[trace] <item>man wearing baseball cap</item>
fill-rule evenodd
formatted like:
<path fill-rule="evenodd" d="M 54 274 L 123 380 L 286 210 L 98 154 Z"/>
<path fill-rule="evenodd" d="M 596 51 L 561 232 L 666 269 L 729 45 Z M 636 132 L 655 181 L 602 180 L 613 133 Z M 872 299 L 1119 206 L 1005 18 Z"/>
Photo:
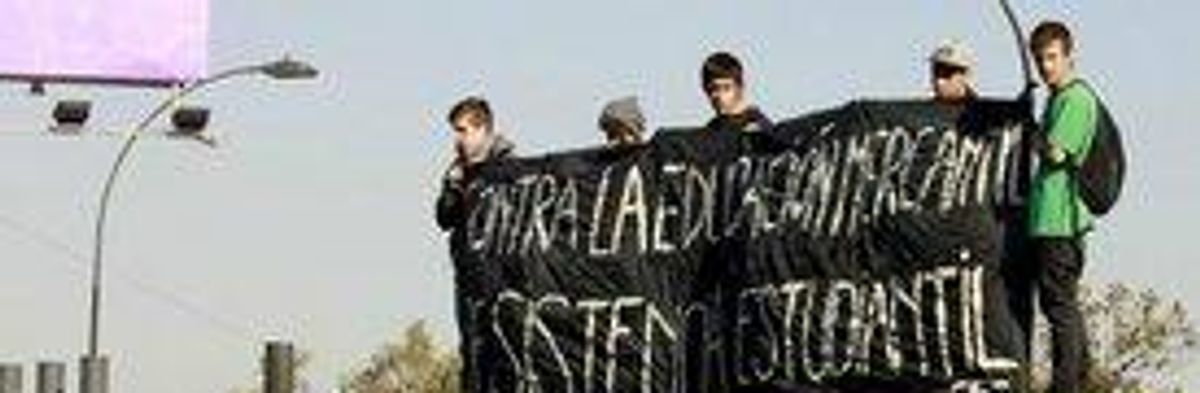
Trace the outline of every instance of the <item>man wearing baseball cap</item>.
<path fill-rule="evenodd" d="M 976 96 L 971 80 L 972 76 L 973 62 L 969 49 L 959 41 L 949 41 L 937 47 L 929 57 L 931 76 L 931 84 L 934 94 L 934 100 L 941 103 L 958 104 L 972 99 Z"/>

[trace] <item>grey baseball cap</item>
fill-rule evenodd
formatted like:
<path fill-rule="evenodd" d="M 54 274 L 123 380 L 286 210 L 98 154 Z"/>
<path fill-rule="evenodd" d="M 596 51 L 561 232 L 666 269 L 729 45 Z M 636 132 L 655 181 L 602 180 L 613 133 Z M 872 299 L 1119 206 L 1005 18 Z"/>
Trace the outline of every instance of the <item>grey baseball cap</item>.
<path fill-rule="evenodd" d="M 942 64 L 965 69 L 969 69 L 973 68 L 973 59 L 969 48 L 960 41 L 952 40 L 943 43 L 937 47 L 929 57 L 930 64 Z"/>

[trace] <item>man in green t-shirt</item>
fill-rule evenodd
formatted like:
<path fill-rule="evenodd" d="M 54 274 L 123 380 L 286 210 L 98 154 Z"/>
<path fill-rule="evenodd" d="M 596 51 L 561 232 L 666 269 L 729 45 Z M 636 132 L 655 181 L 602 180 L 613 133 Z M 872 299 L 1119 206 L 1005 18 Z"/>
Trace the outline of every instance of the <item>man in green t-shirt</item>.
<path fill-rule="evenodd" d="M 1077 392 L 1086 373 L 1087 355 L 1087 335 L 1077 296 L 1078 286 L 1085 260 L 1084 236 L 1091 229 L 1093 217 L 1079 195 L 1071 169 L 1080 165 L 1090 148 L 1095 130 L 1098 108 L 1097 99 L 1091 91 L 1074 73 L 1073 42 L 1068 28 L 1062 22 L 1048 21 L 1038 25 L 1032 33 L 1030 44 L 1041 78 L 1051 91 L 1042 116 L 1042 130 L 1035 138 L 1039 161 L 1029 194 L 1027 222 L 1033 261 L 1032 286 L 1036 288 L 1040 307 L 1049 323 L 1051 331 L 1051 352 L 1053 368 L 1050 391 L 1060 393 Z"/>

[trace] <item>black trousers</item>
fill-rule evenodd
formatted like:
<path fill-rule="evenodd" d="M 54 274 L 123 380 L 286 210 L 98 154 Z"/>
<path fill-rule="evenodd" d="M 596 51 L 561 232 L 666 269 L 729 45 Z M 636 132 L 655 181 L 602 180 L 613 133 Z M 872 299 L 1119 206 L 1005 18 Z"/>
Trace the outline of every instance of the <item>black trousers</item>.
<path fill-rule="evenodd" d="M 1079 284 L 1085 262 L 1083 238 L 1037 238 L 1029 239 L 1025 263 L 1011 271 L 1008 278 L 1011 309 L 1023 329 L 1030 349 L 1032 348 L 1033 328 L 1033 293 L 1037 294 L 1038 305 L 1050 325 L 1052 373 L 1050 392 L 1061 393 L 1079 392 L 1087 372 L 1088 357 L 1086 325 L 1078 298 Z"/>

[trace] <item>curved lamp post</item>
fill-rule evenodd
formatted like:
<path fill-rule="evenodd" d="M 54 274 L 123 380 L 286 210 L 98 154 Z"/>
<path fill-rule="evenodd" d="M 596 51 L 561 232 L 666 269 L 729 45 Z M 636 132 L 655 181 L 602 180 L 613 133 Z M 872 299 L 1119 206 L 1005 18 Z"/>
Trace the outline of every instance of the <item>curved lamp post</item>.
<path fill-rule="evenodd" d="M 317 77 L 318 70 L 309 64 L 286 57 L 273 62 L 232 68 L 192 82 L 175 91 L 156 106 L 133 128 L 124 141 L 109 171 L 98 201 L 98 214 L 95 221 L 93 250 L 91 269 L 89 322 L 88 331 L 88 351 L 84 358 L 80 377 L 82 393 L 105 393 L 107 389 L 107 361 L 99 357 L 98 351 L 102 272 L 106 219 L 114 186 L 128 157 L 139 138 L 154 121 L 189 95 L 205 87 L 233 77 L 253 75 L 262 75 L 279 80 L 310 79 Z"/>

